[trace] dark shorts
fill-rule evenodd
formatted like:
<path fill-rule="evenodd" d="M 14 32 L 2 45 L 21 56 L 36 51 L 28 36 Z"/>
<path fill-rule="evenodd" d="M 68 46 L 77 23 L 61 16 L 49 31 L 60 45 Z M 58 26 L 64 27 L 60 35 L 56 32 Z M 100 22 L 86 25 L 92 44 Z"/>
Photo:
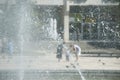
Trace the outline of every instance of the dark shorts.
<path fill-rule="evenodd" d="M 62 58 L 62 53 L 57 53 L 56 57 L 60 59 Z"/>

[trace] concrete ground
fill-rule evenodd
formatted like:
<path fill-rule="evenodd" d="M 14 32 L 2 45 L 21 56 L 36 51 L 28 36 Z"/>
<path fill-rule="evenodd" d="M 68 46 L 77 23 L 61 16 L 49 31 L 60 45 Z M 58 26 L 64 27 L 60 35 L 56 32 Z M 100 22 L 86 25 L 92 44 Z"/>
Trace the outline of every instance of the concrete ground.
<path fill-rule="evenodd" d="M 56 57 L 56 56 L 55 52 L 54 54 L 47 54 L 36 56 L 21 56 L 17 55 L 13 56 L 4 55 L 0 55 L 0 70 L 9 70 L 24 69 L 32 69 L 47 70 L 72 70 L 76 68 L 74 67 L 80 68 L 78 69 L 85 70 L 83 69 L 88 70 L 120 70 L 120 58 L 112 57 L 80 57 L 79 61 L 77 62 L 74 61 L 75 59 L 74 55 L 71 56 L 74 56 L 70 58 L 70 62 L 66 62 L 65 57 L 65 55 L 63 55 L 63 58 L 59 63 Z"/>
<path fill-rule="evenodd" d="M 75 62 L 75 57 L 73 54 L 70 58 L 70 62 L 66 62 L 64 53 L 63 56 L 63 58 L 59 63 L 56 57 L 56 46 L 53 46 L 57 44 L 55 43 L 49 43 L 49 46 L 47 45 L 41 47 L 41 45 L 45 44 L 47 42 L 42 42 L 41 44 L 40 42 L 38 46 L 38 42 L 36 45 L 30 45 L 28 46 L 32 46 L 27 48 L 25 46 L 25 50 L 23 54 L 22 55 L 18 54 L 9 55 L 4 53 L 0 53 L 0 70 L 8 70 L 25 69 L 31 69 L 48 70 L 75 70 L 77 68 L 83 70 L 119 70 L 120 72 L 120 50 L 112 48 L 105 49 L 97 48 L 88 44 L 86 43 L 88 42 L 80 42 L 80 43 L 82 46 L 82 53 L 83 53 L 80 58 L 78 62 Z M 93 54 L 94 53 L 96 54 Z"/>

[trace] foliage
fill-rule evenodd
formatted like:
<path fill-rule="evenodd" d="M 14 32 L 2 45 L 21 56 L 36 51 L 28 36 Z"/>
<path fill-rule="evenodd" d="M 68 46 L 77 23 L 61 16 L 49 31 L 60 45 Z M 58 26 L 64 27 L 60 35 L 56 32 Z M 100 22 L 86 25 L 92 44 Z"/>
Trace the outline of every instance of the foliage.
<path fill-rule="evenodd" d="M 92 31 L 95 32 L 96 32 L 97 27 L 99 26 L 100 33 L 98 33 L 102 36 L 106 35 L 106 33 L 109 38 L 110 39 L 114 38 L 116 35 L 116 33 L 120 35 L 120 12 L 119 7 L 120 9 L 120 5 L 118 6 L 74 6 L 70 7 L 73 8 L 69 10 L 71 10 L 70 13 L 70 17 L 71 17 L 75 19 L 75 22 L 71 24 L 75 24 L 74 25 L 78 23 L 82 23 L 87 24 L 87 25 L 84 26 L 84 33 L 90 34 L 89 31 L 89 25 L 88 28 L 86 28 L 88 24 L 89 24 L 93 25 L 92 26 Z M 107 30 L 103 28 L 108 27 L 109 27 L 107 31 L 105 31 Z M 79 28 L 80 26 L 75 26 L 77 27 Z M 119 36 L 115 37 L 118 38 L 118 37 Z M 111 32 L 112 31 L 114 32 Z M 119 37 L 120 39 L 120 36 Z"/>

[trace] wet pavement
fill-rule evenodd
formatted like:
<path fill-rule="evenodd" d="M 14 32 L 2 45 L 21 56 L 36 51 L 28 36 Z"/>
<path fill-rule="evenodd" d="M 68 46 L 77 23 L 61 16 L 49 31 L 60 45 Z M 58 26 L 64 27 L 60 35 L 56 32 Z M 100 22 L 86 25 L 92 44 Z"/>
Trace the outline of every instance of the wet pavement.
<path fill-rule="evenodd" d="M 63 55 L 63 58 L 59 63 L 56 57 L 56 56 L 55 52 L 54 54 L 48 54 L 33 56 L 21 56 L 17 55 L 13 56 L 5 55 L 0 55 L 0 70 L 11 70 L 22 69 L 20 68 L 27 70 L 25 69 L 29 70 L 31 69 L 48 70 L 72 70 L 76 69 L 76 67 L 82 70 L 120 70 L 120 58 L 118 57 L 80 57 L 79 61 L 77 62 L 75 62 L 75 58 L 73 54 L 70 58 L 70 62 L 67 62 L 65 59 L 65 55 Z"/>

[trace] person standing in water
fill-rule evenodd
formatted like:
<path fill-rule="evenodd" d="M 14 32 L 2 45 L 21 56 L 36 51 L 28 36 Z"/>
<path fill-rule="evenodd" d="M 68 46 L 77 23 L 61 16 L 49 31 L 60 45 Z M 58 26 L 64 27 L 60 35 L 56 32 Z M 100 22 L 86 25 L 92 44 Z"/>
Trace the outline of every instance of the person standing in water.
<path fill-rule="evenodd" d="M 66 61 L 69 62 L 70 60 L 70 51 L 69 47 L 66 47 L 68 46 L 64 43 L 66 42 L 63 43 L 63 48 L 65 55 Z"/>
<path fill-rule="evenodd" d="M 58 60 L 59 63 L 62 58 L 63 48 L 63 44 L 62 43 L 58 45 L 57 48 L 57 53 L 56 58 L 57 56 Z"/>

